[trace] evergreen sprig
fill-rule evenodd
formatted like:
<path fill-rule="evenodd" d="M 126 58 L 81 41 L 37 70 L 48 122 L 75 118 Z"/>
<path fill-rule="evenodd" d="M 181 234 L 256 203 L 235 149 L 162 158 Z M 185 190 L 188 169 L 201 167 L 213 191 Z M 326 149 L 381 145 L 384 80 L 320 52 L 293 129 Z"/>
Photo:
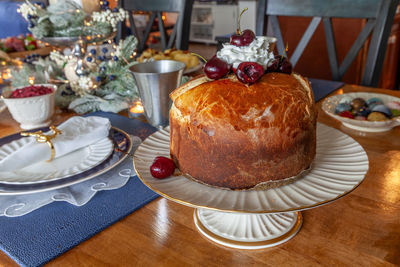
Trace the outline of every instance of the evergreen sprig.
<path fill-rule="evenodd" d="M 68 108 L 80 114 L 97 111 L 118 112 L 128 108 L 130 103 L 138 96 L 138 91 L 136 83 L 129 69 L 132 65 L 137 64 L 133 57 L 138 42 L 134 36 L 130 36 L 121 42 L 114 52 L 117 58 L 111 57 L 107 61 L 103 61 L 87 76 L 94 80 L 98 77 L 102 77 L 102 81 L 96 87 L 86 91 L 80 96 L 71 85 L 78 86 L 75 84 L 61 84 L 58 88 L 56 95 L 56 104 L 62 108 Z M 12 72 L 12 87 L 29 86 L 28 77 L 35 77 L 35 83 L 49 83 L 50 79 L 65 80 L 63 59 L 68 60 L 63 55 L 57 54 L 58 56 L 53 57 L 54 60 L 58 59 L 58 65 L 47 57 L 31 64 L 24 64 L 21 70 Z M 188 81 L 188 77 L 184 76 L 181 83 Z"/>
<path fill-rule="evenodd" d="M 46 9 L 42 8 L 38 8 L 29 1 L 26 1 L 26 5 L 35 10 L 37 14 L 29 18 L 32 24 L 29 29 L 36 38 L 40 39 L 44 37 L 67 37 L 90 36 L 99 34 L 107 36 L 113 32 L 112 26 L 108 23 L 96 21 L 92 21 L 88 24 L 84 22 L 89 18 L 89 14 L 86 14 L 82 8 L 75 2 L 71 0 L 65 0 L 63 1 L 57 1 L 56 3 L 49 5 Z"/>

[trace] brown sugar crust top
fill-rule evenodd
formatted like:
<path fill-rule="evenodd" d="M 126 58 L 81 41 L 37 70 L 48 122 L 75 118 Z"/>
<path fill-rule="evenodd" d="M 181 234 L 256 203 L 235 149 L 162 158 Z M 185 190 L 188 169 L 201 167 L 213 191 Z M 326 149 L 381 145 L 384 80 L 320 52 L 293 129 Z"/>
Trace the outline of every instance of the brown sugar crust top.
<path fill-rule="evenodd" d="M 311 90 L 304 90 L 304 84 L 293 75 L 289 75 L 280 73 L 270 73 L 263 76 L 260 81 L 252 85 L 247 85 L 237 81 L 236 77 L 232 76 L 226 79 L 204 82 L 196 86 L 193 91 L 184 87 L 179 96 L 179 91 L 175 91 L 170 97 L 173 98 L 175 107 L 180 110 L 182 116 L 190 115 L 192 120 L 207 121 L 222 121 L 231 125 L 235 130 L 244 131 L 256 128 L 278 128 L 285 131 L 289 128 L 297 129 L 309 121 L 313 111 L 309 108 L 313 106 L 313 98 Z"/>

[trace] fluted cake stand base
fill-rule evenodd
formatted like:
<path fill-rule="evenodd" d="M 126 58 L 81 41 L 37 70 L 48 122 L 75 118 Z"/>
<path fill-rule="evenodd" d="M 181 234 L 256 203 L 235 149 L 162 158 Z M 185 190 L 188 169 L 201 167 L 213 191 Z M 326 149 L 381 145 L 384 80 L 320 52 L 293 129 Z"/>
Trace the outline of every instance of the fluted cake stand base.
<path fill-rule="evenodd" d="M 201 233 L 209 239 L 219 244 L 229 247 L 241 249 L 259 249 L 271 247 L 284 243 L 294 237 L 300 229 L 302 224 L 302 217 L 300 212 L 291 212 L 267 214 L 259 214 L 237 213 L 222 212 L 199 208 L 194 211 L 194 221 L 197 228 Z"/>

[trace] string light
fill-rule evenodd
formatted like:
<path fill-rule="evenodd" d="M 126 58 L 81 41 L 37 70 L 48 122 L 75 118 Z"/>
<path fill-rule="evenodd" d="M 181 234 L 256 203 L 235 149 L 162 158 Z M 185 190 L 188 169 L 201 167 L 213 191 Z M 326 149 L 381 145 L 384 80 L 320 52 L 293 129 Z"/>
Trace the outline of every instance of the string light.
<path fill-rule="evenodd" d="M 129 115 L 132 117 L 140 117 L 144 112 L 144 108 L 141 102 L 142 101 L 137 101 L 133 102 L 129 109 Z"/>
<path fill-rule="evenodd" d="M 28 79 L 29 84 L 32 85 L 35 83 L 35 77 L 34 76 L 30 76 Z"/>
<path fill-rule="evenodd" d="M 11 75 L 11 71 L 10 69 L 6 69 L 3 73 L 2 71 L 1 79 L 2 77 L 2 80 L 7 80 L 11 78 L 12 77 Z"/>

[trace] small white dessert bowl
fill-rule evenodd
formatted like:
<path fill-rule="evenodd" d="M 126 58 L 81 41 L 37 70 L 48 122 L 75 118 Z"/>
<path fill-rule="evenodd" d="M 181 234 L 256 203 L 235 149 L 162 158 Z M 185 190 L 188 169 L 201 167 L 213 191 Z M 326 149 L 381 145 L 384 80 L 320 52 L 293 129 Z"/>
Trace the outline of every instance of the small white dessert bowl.
<path fill-rule="evenodd" d="M 9 98 L 14 90 L 24 88 L 29 86 L 18 87 L 11 90 L 3 93 L 1 97 L 6 105 L 14 120 L 20 123 L 20 127 L 25 130 L 49 126 L 51 122 L 52 117 L 55 111 L 55 94 L 57 90 L 57 86 L 52 84 L 36 84 L 32 86 L 40 86 L 47 87 L 52 89 L 51 93 L 35 96 L 20 98 Z"/>

